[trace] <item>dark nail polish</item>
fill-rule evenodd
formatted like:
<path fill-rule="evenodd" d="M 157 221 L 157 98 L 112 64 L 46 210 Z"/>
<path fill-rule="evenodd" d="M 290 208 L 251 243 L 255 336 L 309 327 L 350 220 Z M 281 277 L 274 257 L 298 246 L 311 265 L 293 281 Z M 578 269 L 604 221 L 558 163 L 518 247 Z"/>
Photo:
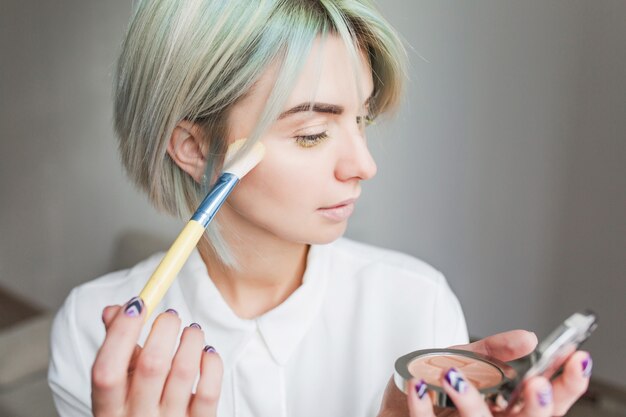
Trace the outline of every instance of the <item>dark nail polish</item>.
<path fill-rule="evenodd" d="M 552 391 L 551 387 L 549 387 L 544 390 L 540 391 L 538 394 L 538 401 L 541 406 L 544 407 L 548 405 L 552 402 Z"/>
<path fill-rule="evenodd" d="M 584 359 L 582 363 L 583 376 L 587 378 L 591 376 L 593 366 L 593 362 L 590 356 L 586 356 L 588 357 Z"/>
<path fill-rule="evenodd" d="M 415 389 L 419 399 L 422 399 L 427 392 L 427 385 L 423 379 L 422 380 L 421 379 L 417 385 L 416 383 Z"/>
<path fill-rule="evenodd" d="M 134 317 L 141 315 L 144 305 L 143 300 L 138 297 L 132 297 L 126 304 L 124 311 L 125 316 Z"/>
<path fill-rule="evenodd" d="M 189 327 L 194 328 L 201 329 L 201 326 L 197 323 L 193 322 L 195 323 L 190 324 Z"/>
<path fill-rule="evenodd" d="M 468 389 L 467 383 L 462 377 L 458 371 L 454 368 L 450 368 L 445 376 L 446 381 L 459 393 L 463 393 Z"/>
<path fill-rule="evenodd" d="M 174 309 L 170 308 L 165 311 L 166 313 L 170 313 L 175 315 L 178 316 L 178 312 Z"/>
<path fill-rule="evenodd" d="M 203 350 L 205 352 L 212 353 L 216 353 L 216 351 L 214 347 L 209 345 L 206 345 Z"/>

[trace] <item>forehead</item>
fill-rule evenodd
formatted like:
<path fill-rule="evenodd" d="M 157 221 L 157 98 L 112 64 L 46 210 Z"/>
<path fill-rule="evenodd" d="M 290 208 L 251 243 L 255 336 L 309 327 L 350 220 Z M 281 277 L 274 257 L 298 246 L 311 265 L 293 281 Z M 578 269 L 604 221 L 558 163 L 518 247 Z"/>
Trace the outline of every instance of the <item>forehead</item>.
<path fill-rule="evenodd" d="M 364 100 L 368 98 L 372 91 L 373 87 L 372 73 L 367 58 L 361 51 L 357 51 L 356 60 L 340 37 L 331 35 L 324 39 L 317 38 L 304 64 L 303 68 L 285 105 L 286 108 L 308 101 L 314 101 L 340 105 L 346 108 L 361 106 Z"/>
<path fill-rule="evenodd" d="M 348 109 L 360 108 L 372 92 L 373 88 L 372 72 L 366 56 L 361 51 L 357 51 L 358 56 L 356 61 L 341 38 L 335 35 L 329 35 L 324 39 L 316 38 L 291 91 L 282 107 L 283 111 L 299 104 L 313 101 L 338 105 Z M 252 90 L 233 109 L 233 113 L 240 115 L 259 115 L 267 103 L 279 72 L 279 64 L 270 66 L 255 84 Z"/>

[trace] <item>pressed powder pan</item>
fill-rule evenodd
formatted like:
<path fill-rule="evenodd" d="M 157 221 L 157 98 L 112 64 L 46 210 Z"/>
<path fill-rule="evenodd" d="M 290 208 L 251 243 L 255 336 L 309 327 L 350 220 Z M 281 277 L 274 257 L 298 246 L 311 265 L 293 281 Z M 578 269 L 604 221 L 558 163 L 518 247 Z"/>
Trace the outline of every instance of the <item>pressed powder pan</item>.
<path fill-rule="evenodd" d="M 503 362 L 493 358 L 468 351 L 455 349 L 427 349 L 410 353 L 399 358 L 395 366 L 396 370 L 394 378 L 397 387 L 405 391 L 406 382 L 412 378 L 422 379 L 426 382 L 433 404 L 443 407 L 455 407 L 441 386 L 440 378 L 451 366 L 462 372 L 466 379 L 474 385 L 485 398 L 493 398 L 498 394 L 503 386 L 513 383 L 518 376 L 518 372 L 514 368 Z"/>
<path fill-rule="evenodd" d="M 438 381 L 441 374 L 450 368 L 454 367 L 462 372 L 466 378 L 475 386 L 479 389 L 485 389 L 496 386 L 505 379 L 506 365 L 503 364 L 495 365 L 493 361 L 487 362 L 477 358 L 469 357 L 465 351 L 463 355 L 456 354 L 451 349 L 447 354 L 435 353 L 430 355 L 424 353 L 420 356 L 412 360 L 408 365 L 409 372 L 413 375 L 419 375 L 428 383 L 435 385 Z"/>
<path fill-rule="evenodd" d="M 405 392 L 410 378 L 422 379 L 426 382 L 433 404 L 442 407 L 455 407 L 441 385 L 440 378 L 449 369 L 453 367 L 461 371 L 469 382 L 473 384 L 486 399 L 501 409 L 513 408 L 526 380 L 540 374 L 550 379 L 560 369 L 567 359 L 590 335 L 597 326 L 597 318 L 593 312 L 586 310 L 572 315 L 538 345 L 534 352 L 527 356 L 511 362 L 505 363 L 494 358 L 468 351 L 455 349 L 429 349 L 416 351 L 400 357 L 395 364 L 394 382 L 399 389 Z"/>

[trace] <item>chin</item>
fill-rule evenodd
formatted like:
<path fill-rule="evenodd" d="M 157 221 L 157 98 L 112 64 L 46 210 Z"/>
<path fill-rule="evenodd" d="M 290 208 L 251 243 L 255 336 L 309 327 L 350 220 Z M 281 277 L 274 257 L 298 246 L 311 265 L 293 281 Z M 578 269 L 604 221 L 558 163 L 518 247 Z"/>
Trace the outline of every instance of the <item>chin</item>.
<path fill-rule="evenodd" d="M 347 228 L 347 222 L 343 222 L 343 223 L 334 227 L 325 228 L 321 228 L 315 231 L 315 236 L 308 240 L 308 244 L 327 244 L 335 241 L 343 236 Z"/>

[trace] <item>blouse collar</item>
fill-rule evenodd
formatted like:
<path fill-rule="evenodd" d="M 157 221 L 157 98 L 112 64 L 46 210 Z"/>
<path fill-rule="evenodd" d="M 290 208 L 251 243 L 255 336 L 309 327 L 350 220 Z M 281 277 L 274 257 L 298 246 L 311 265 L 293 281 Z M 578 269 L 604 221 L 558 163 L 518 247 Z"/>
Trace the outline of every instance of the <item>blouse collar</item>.
<path fill-rule="evenodd" d="M 241 319 L 234 313 L 208 275 L 205 265 L 197 250 L 193 252 L 180 274 L 179 284 L 193 319 L 208 329 L 206 333 L 207 342 L 215 347 L 220 354 L 227 368 L 235 364 L 247 344 L 258 331 L 275 361 L 280 365 L 284 365 L 302 340 L 318 314 L 322 305 L 329 275 L 328 271 L 330 263 L 328 245 L 311 245 L 307 258 L 307 264 L 302 283 L 285 301 L 273 309 L 254 319 Z"/>

